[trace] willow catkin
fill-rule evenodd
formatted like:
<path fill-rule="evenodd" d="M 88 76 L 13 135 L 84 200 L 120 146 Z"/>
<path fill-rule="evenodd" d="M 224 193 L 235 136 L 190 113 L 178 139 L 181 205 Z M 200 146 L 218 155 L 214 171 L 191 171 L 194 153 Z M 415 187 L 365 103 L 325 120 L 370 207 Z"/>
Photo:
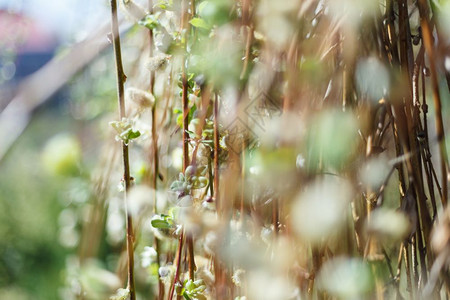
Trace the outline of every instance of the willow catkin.
<path fill-rule="evenodd" d="M 126 99 L 130 101 L 135 105 L 137 106 L 139 110 L 143 110 L 144 109 L 153 107 L 153 106 L 155 102 L 155 97 L 150 93 L 140 89 L 133 87 L 131 87 L 126 90 Z"/>

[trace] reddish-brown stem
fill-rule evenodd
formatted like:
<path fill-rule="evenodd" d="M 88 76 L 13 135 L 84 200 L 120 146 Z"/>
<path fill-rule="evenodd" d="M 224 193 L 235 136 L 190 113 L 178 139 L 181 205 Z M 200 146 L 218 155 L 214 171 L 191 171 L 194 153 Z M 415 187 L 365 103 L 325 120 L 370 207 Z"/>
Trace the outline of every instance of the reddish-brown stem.
<path fill-rule="evenodd" d="M 219 115 L 218 100 L 218 96 L 216 92 L 215 94 L 214 105 L 214 197 L 216 205 L 216 210 L 219 215 L 220 215 L 221 209 L 220 203 L 219 186 L 219 126 L 218 121 Z"/>
<path fill-rule="evenodd" d="M 220 198 L 219 189 L 219 126 L 219 112 L 218 95 L 216 91 L 214 94 L 213 120 L 214 124 L 214 148 L 213 152 L 214 158 L 214 184 L 213 195 L 215 202 L 217 215 L 220 217 L 222 214 Z M 221 285 L 222 283 L 222 274 L 223 274 L 220 262 L 216 255 L 213 257 L 214 265 L 215 284 L 216 292 L 216 297 L 218 300 L 221 295 L 218 295 L 222 289 Z"/>
<path fill-rule="evenodd" d="M 273 199 L 272 218 L 272 224 L 273 222 L 275 237 L 278 233 L 279 229 L 279 200 L 280 199 L 277 198 Z"/>
<path fill-rule="evenodd" d="M 182 255 L 183 246 L 184 232 L 182 231 L 180 235 L 176 257 L 176 267 L 174 279 L 169 291 L 168 298 L 168 300 L 171 300 L 173 297 L 174 291 L 177 283 L 179 282 L 180 278 L 181 265 Z"/>
<path fill-rule="evenodd" d="M 188 117 L 189 113 L 188 86 L 187 74 L 186 69 L 186 57 L 183 57 L 182 62 L 182 96 L 183 118 L 183 130 L 182 134 L 183 144 L 183 173 L 189 165 L 189 138 L 187 130 L 188 130 L 189 121 Z M 194 252 L 193 239 L 191 234 L 187 232 L 186 236 L 186 240 L 188 253 L 189 269 L 189 275 L 190 279 L 194 279 L 195 264 L 194 257 Z M 189 28 L 188 17 L 188 5 L 187 0 L 182 0 L 182 12 L 181 23 L 182 27 L 185 31 L 185 38 L 186 42 L 185 47 L 186 47 L 188 35 Z M 195 2 L 192 0 L 191 7 L 192 8 Z M 185 50 L 185 56 L 187 55 Z"/>
<path fill-rule="evenodd" d="M 182 134 L 183 148 L 183 173 L 189 164 L 189 138 L 188 131 L 187 133 L 189 123 L 188 116 L 189 112 L 188 97 L 188 88 L 187 77 L 185 69 L 184 62 L 183 61 L 182 82 L 182 94 L 183 120 L 183 130 Z"/>

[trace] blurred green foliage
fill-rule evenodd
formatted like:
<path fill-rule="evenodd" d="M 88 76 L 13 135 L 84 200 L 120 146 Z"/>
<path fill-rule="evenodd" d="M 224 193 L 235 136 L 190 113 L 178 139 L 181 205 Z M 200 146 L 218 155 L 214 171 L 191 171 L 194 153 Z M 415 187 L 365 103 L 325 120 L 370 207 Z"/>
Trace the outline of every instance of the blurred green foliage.
<path fill-rule="evenodd" d="M 108 62 L 109 53 L 100 57 L 70 82 L 65 88 L 68 93 L 70 101 L 63 101 L 68 98 L 56 98 L 34 112 L 31 123 L 0 163 L 0 254 L 0 299 L 65 299 L 63 291 L 67 278 L 67 257 L 75 253 L 81 229 L 81 220 L 91 193 L 90 173 L 97 163 L 99 154 L 98 139 L 101 135 L 101 118 L 115 108 L 115 102 L 110 100 L 115 91 L 114 85 L 109 81 Z M 74 224 L 66 224 L 71 231 L 64 230 L 65 223 L 69 222 L 66 214 L 62 216 L 62 211 L 74 213 Z"/>
<path fill-rule="evenodd" d="M 0 166 L 0 231 L 2 238 L 0 242 L 0 299 L 58 299 L 58 290 L 61 286 L 63 281 L 61 270 L 65 268 L 65 257 L 68 251 L 61 246 L 58 241 L 58 216 L 64 204 L 60 201 L 61 193 L 61 188 L 66 182 L 66 178 L 47 173 L 43 170 L 40 154 L 46 140 L 64 128 L 69 129 L 71 124 L 67 119 L 51 112 L 42 112 L 37 115 L 14 147 L 2 162 Z M 5 293 L 10 293 L 7 298 L 1 297 Z"/>

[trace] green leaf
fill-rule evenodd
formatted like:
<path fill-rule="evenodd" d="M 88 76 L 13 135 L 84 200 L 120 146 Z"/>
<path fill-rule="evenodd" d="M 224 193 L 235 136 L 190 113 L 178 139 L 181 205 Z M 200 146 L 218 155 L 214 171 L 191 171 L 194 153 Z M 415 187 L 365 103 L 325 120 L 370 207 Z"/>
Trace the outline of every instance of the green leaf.
<path fill-rule="evenodd" d="M 172 225 L 168 222 L 166 220 L 154 219 L 155 220 L 151 220 L 151 223 L 152 227 L 162 229 L 168 229 L 172 228 Z"/>
<path fill-rule="evenodd" d="M 207 166 L 205 165 L 201 166 L 200 165 L 197 169 L 197 173 L 202 176 L 205 176 L 207 171 Z"/>
<path fill-rule="evenodd" d="M 212 129 L 204 129 L 202 135 L 202 136 L 206 137 L 208 136 L 212 136 L 214 134 L 214 130 Z"/>
<path fill-rule="evenodd" d="M 173 5 L 173 0 L 161 0 L 163 1 L 159 1 L 154 7 L 158 7 L 164 10 L 171 10 Z"/>
<path fill-rule="evenodd" d="M 179 175 L 179 181 L 183 181 L 184 182 L 185 181 L 185 177 L 183 173 L 180 172 Z"/>
<path fill-rule="evenodd" d="M 183 187 L 184 181 L 175 181 L 171 184 L 170 189 L 173 191 L 180 191 L 184 190 L 184 185 Z"/>
<path fill-rule="evenodd" d="M 131 130 L 128 135 L 128 138 L 129 140 L 134 139 L 140 136 L 142 134 L 138 131 Z"/>
<path fill-rule="evenodd" d="M 182 295 L 183 295 L 183 297 L 187 300 L 191 300 L 191 299 L 186 292 L 185 290 Z"/>
<path fill-rule="evenodd" d="M 152 263 L 149 269 L 149 274 L 154 277 L 157 278 L 158 278 L 158 273 L 159 267 L 158 263 Z"/>
<path fill-rule="evenodd" d="M 188 134 L 191 139 L 198 138 L 200 138 L 200 136 L 199 136 L 194 132 L 189 130 L 185 130 Z"/>
<path fill-rule="evenodd" d="M 130 142 L 128 141 L 135 139 L 141 135 L 141 133 L 137 130 L 133 130 L 132 126 L 134 122 L 131 120 L 124 118 L 120 121 L 115 121 L 108 123 L 117 131 L 116 140 L 120 141 L 121 139 L 126 145 Z"/>
<path fill-rule="evenodd" d="M 183 115 L 181 114 L 180 113 L 177 117 L 177 118 L 176 122 L 179 127 L 183 127 Z"/>
<path fill-rule="evenodd" d="M 189 292 L 193 292 L 196 287 L 196 286 L 192 280 L 190 280 L 186 282 L 185 286 L 187 291 Z"/>
<path fill-rule="evenodd" d="M 190 178 L 195 174 L 196 168 L 194 166 L 190 165 L 186 167 L 185 172 L 185 177 L 189 179 Z"/>
<path fill-rule="evenodd" d="M 202 177 L 198 177 L 200 178 L 198 179 L 200 187 L 205 187 L 208 183 L 208 179 L 206 177 L 200 176 Z"/>
<path fill-rule="evenodd" d="M 160 13 L 155 13 L 157 14 L 152 14 L 146 15 L 143 19 L 138 22 L 138 24 L 144 26 L 149 29 L 152 30 L 158 27 L 159 25 L 158 16 L 159 18 Z"/>
<path fill-rule="evenodd" d="M 235 13 L 230 14 L 230 10 L 231 8 L 232 2 L 227 0 L 211 0 L 209 1 L 205 1 L 203 5 L 200 4 L 198 7 L 198 13 L 208 24 L 212 24 L 220 26 L 229 22 L 236 17 Z"/>
<path fill-rule="evenodd" d="M 192 18 L 189 23 L 193 26 L 197 28 L 201 28 L 209 31 L 210 27 L 203 19 L 199 18 Z"/>

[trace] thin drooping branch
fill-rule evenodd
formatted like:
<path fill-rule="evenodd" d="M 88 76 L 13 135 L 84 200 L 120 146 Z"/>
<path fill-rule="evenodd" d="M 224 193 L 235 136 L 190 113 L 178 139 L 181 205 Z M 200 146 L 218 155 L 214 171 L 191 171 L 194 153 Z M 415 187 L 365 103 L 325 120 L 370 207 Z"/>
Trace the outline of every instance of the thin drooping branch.
<path fill-rule="evenodd" d="M 126 236 L 128 264 L 128 287 L 130 294 L 130 299 L 135 300 L 136 298 L 134 279 L 134 238 L 132 216 L 128 213 L 127 204 L 127 198 L 128 192 L 131 186 L 128 146 L 123 140 L 122 142 L 122 150 L 124 173 L 123 178 L 125 185 L 124 195 L 126 219 Z M 126 117 L 124 93 L 124 84 L 126 77 L 123 70 L 121 50 L 117 11 L 117 4 L 116 0 L 111 0 L 111 11 L 112 25 L 113 43 L 117 80 L 117 88 L 119 113 L 120 120 L 121 119 Z"/>

